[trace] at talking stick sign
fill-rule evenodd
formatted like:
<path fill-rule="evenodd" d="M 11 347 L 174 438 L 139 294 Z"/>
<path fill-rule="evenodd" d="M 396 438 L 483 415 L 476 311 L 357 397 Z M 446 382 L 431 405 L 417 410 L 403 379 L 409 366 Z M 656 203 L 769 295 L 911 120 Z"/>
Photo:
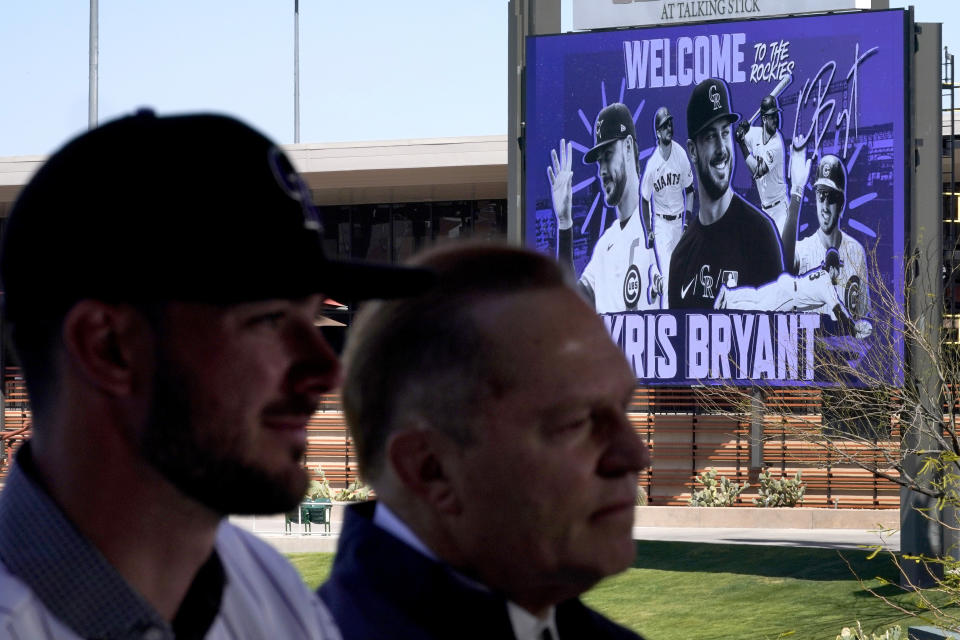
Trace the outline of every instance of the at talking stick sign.
<path fill-rule="evenodd" d="M 898 265 L 904 241 L 905 177 L 905 11 L 884 11 L 532 37 L 527 40 L 525 159 L 525 243 L 571 264 L 582 288 L 629 359 L 641 384 L 696 384 L 830 385 L 839 382 L 826 363 L 844 362 L 845 384 L 902 380 L 902 341 L 897 330 L 904 288 Z"/>

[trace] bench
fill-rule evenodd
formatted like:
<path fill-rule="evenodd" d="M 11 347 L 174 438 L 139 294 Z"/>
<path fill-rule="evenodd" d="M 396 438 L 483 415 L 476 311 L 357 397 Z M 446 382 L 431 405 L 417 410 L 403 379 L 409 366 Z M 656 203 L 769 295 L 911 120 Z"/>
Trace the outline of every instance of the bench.
<path fill-rule="evenodd" d="M 308 535 L 312 534 L 312 524 L 323 525 L 325 533 L 330 533 L 330 525 L 332 505 L 328 498 L 315 501 L 306 501 L 300 504 L 298 508 L 285 513 L 285 534 L 291 533 L 294 524 L 302 525 L 304 534 Z"/>

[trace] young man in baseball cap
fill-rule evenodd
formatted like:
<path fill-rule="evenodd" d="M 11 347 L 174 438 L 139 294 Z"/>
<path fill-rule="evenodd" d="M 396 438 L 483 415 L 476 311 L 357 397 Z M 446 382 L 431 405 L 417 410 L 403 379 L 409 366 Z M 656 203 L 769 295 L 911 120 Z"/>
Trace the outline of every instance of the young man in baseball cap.
<path fill-rule="evenodd" d="M 604 313 L 661 308 L 662 292 L 661 274 L 651 235 L 640 212 L 640 169 L 635 125 L 629 109 L 623 103 L 613 103 L 600 111 L 595 122 L 595 145 L 584 155 L 583 164 L 595 163 L 606 205 L 617 209 L 617 220 L 603 231 L 594 248 L 593 253 L 579 280 L 579 288 L 593 304 L 598 313 Z M 558 258 L 573 267 L 572 166 L 573 144 L 561 139 L 559 155 L 555 149 L 551 151 L 552 162 L 547 170 L 558 228 Z"/>
<path fill-rule="evenodd" d="M 693 90 L 687 107 L 688 151 L 698 176 L 699 212 L 688 224 L 672 256 L 669 277 L 669 307 L 673 309 L 692 308 L 713 308 L 720 287 L 756 286 L 776 279 L 784 269 L 783 254 L 779 235 L 773 222 L 732 190 L 731 183 L 734 170 L 733 135 L 731 128 L 741 117 L 731 110 L 728 88 L 723 80 L 712 78 L 700 82 Z"/>
<path fill-rule="evenodd" d="M 161 117 L 146 110 L 83 134 L 52 155 L 22 191 L 10 215 L 0 251 L 4 319 L 23 368 L 33 412 L 32 438 L 19 449 L 0 500 L 0 628 L 22 638 L 339 638 L 327 612 L 289 564 L 264 543 L 226 522 L 230 513 L 275 513 L 294 507 L 302 498 L 309 479 L 302 465 L 307 423 L 321 395 L 340 384 L 340 362 L 314 325 L 326 294 L 355 299 L 417 292 L 430 281 L 424 272 L 339 263 L 323 256 L 320 224 L 307 189 L 281 150 L 264 136 L 232 118 L 212 115 Z"/>

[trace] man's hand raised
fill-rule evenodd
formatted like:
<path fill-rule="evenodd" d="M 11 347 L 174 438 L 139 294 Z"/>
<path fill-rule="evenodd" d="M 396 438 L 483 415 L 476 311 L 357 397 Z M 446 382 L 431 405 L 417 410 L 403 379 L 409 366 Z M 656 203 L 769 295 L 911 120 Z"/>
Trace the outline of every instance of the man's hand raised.
<path fill-rule="evenodd" d="M 556 149 L 551 149 L 552 166 L 548 166 L 547 171 L 551 187 L 551 192 L 554 211 L 557 218 L 559 230 L 565 230 L 572 227 L 572 181 L 573 177 L 572 166 L 572 144 L 561 138 L 559 158 Z"/>
<path fill-rule="evenodd" d="M 807 182 L 812 159 L 806 157 L 805 148 L 796 146 L 796 139 L 791 145 L 789 163 L 789 169 L 791 184 L 791 195 L 802 198 L 804 188 Z"/>

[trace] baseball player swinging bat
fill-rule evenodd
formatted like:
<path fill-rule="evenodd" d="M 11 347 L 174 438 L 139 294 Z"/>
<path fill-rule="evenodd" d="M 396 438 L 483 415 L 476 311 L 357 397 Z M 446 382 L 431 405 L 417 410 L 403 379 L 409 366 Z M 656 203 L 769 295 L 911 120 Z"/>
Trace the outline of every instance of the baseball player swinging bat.
<path fill-rule="evenodd" d="M 788 74 L 783 77 L 770 93 L 769 95 L 776 97 L 786 89 L 793 81 L 792 74 Z M 761 110 L 758 108 L 754 114 L 747 120 L 748 124 L 752 124 L 760 114 Z"/>

